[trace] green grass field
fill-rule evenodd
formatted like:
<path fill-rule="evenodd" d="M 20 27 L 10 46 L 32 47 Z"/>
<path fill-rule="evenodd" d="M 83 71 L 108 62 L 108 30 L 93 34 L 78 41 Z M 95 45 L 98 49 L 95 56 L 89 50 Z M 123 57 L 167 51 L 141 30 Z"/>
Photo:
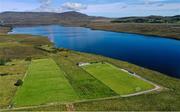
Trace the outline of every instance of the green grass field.
<path fill-rule="evenodd" d="M 92 64 L 85 66 L 83 66 L 83 69 L 90 73 L 92 75 L 96 78 L 101 81 L 106 85 L 116 92 L 117 93 L 121 95 L 125 95 L 134 93 L 147 90 L 152 89 L 154 86 L 144 81 L 143 80 L 129 74 L 110 64 L 106 63 L 94 63 L 96 64 Z"/>
<path fill-rule="evenodd" d="M 63 76 L 65 75 L 63 71 L 61 71 L 54 61 L 51 59 L 41 59 L 37 60 L 33 60 L 28 70 L 27 76 L 25 78 L 23 86 L 19 88 L 13 101 L 16 107 L 17 106 L 24 106 L 35 105 L 44 104 L 52 102 L 59 102 L 72 101 L 78 99 L 77 95 L 76 94 L 66 78 Z"/>
<path fill-rule="evenodd" d="M 60 67 L 66 74 L 66 78 L 67 78 L 78 95 L 80 99 L 93 99 L 107 97 L 118 95 L 115 92 L 105 85 L 91 75 L 85 71 L 80 67 L 75 64 L 66 58 L 58 56 L 54 59 Z"/>

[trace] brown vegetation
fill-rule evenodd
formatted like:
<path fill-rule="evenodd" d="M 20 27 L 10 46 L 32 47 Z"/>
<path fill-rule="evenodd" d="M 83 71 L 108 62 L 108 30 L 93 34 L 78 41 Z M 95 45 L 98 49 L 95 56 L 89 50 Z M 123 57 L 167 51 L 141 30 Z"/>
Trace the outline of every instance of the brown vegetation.
<path fill-rule="evenodd" d="M 89 24 L 86 26 L 96 30 L 105 30 L 109 31 L 122 32 L 133 33 L 147 35 L 160 36 L 168 38 L 177 39 L 179 40 L 180 38 L 180 25 L 176 24 L 163 24 L 147 23 L 116 23 L 104 22 L 96 23 L 98 22 L 93 22 Z"/>

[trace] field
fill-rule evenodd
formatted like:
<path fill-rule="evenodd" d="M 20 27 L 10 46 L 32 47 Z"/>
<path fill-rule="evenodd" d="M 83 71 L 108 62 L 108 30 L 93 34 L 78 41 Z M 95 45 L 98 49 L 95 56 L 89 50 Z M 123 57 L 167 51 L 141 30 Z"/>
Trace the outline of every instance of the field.
<path fill-rule="evenodd" d="M 121 95 L 125 95 L 134 93 L 151 89 L 153 88 L 153 85 L 150 84 L 138 78 L 127 73 L 112 65 L 107 63 L 94 63 L 96 64 L 92 64 L 84 66 L 83 67 L 84 69 L 91 74 L 96 78 L 103 82 L 104 84 L 108 86 L 117 93 Z"/>
<path fill-rule="evenodd" d="M 20 106 L 35 105 L 48 103 L 53 102 L 57 102 L 72 101 L 76 99 L 78 99 L 77 98 L 76 94 L 67 80 L 64 76 L 64 72 L 59 69 L 59 68 L 52 59 L 39 59 L 41 60 L 36 60 L 32 62 L 28 70 L 27 75 L 25 78 L 23 86 L 20 88 L 19 88 L 13 101 L 15 106 Z"/>
<path fill-rule="evenodd" d="M 126 73 L 120 70 L 114 66 L 107 63 L 103 64 L 99 63 L 86 66 L 83 66 L 83 69 L 78 66 L 74 66 L 71 61 L 64 58 L 54 57 L 54 60 L 49 58 L 50 59 L 38 59 L 32 61 L 26 74 L 23 79 L 24 81 L 23 86 L 18 89 L 11 104 L 15 107 L 19 107 L 23 106 L 24 107 L 31 106 L 46 105 L 50 103 L 61 103 L 63 104 L 72 102 L 83 101 L 88 101 L 88 99 L 92 99 L 103 98 L 121 95 L 126 95 L 142 91 L 148 90 L 154 87 L 150 84 Z M 55 61 L 58 63 L 59 67 L 56 65 Z M 82 70 L 84 69 L 87 71 Z M 68 72 L 67 70 L 68 67 Z"/>
<path fill-rule="evenodd" d="M 30 63 L 22 60 L 13 60 L 12 62 L 6 63 L 8 64 L 4 66 L 0 66 L 0 74 L 7 74 L 4 76 L 0 76 L 0 108 L 6 106 L 11 103 L 12 97 L 13 97 L 15 93 L 17 88 L 14 84 L 18 79 L 22 79 L 26 71 L 29 64 Z"/>
<path fill-rule="evenodd" d="M 22 59 L 28 57 L 45 57 L 46 55 L 46 53 L 40 50 L 35 48 L 35 46 L 44 45 L 51 45 L 52 43 L 47 40 L 49 39 L 45 38 L 41 38 L 37 36 L 25 35 L 10 35 L 0 34 L 0 58 L 6 58 L 17 59 L 21 58 Z"/>
<path fill-rule="evenodd" d="M 85 71 L 81 68 L 76 65 L 69 60 L 63 57 L 56 57 L 55 59 L 58 64 L 62 70 L 66 73 L 66 77 L 69 81 L 76 92 L 80 98 L 81 99 L 86 99 L 99 98 L 112 96 L 117 95 L 117 94 L 108 87 L 95 78 L 91 75 Z"/>

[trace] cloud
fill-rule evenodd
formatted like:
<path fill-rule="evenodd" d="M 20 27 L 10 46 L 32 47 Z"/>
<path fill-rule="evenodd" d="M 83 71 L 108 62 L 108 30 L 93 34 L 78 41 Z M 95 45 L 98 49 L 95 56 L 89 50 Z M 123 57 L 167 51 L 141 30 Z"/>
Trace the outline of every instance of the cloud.
<path fill-rule="evenodd" d="M 37 8 L 32 11 L 43 12 L 54 12 L 54 10 L 51 6 L 51 4 L 53 0 L 38 0 L 38 1 L 40 4 L 41 5 Z"/>
<path fill-rule="evenodd" d="M 74 11 L 78 11 L 82 10 L 87 9 L 87 5 L 86 5 L 79 3 L 67 2 L 63 4 L 61 5 L 63 6 L 61 6 L 63 10 L 69 10 Z"/>
<path fill-rule="evenodd" d="M 38 1 L 40 4 L 41 5 L 37 8 L 31 11 L 42 12 L 58 12 L 73 11 L 79 11 L 87 8 L 87 5 L 81 4 L 82 3 L 67 2 L 63 4 L 58 7 L 53 7 L 52 2 L 54 1 L 52 0 L 38 0 Z"/>
<path fill-rule="evenodd" d="M 168 1 L 166 0 L 144 0 L 144 4 L 147 5 L 151 5 L 161 3 Z"/>
<path fill-rule="evenodd" d="M 164 6 L 164 4 L 162 3 L 159 4 L 156 5 L 160 7 Z"/>
<path fill-rule="evenodd" d="M 37 0 L 43 5 L 47 5 L 51 4 L 52 0 Z"/>
<path fill-rule="evenodd" d="M 127 6 L 122 6 L 121 8 L 123 9 L 129 7 Z"/>
<path fill-rule="evenodd" d="M 148 5 L 142 3 L 140 4 L 128 4 L 120 2 L 118 3 L 103 4 L 99 4 L 93 5 L 95 4 L 88 5 L 88 8 L 85 10 L 80 11 L 83 13 L 85 13 L 91 15 L 101 16 L 116 17 L 136 16 L 140 16 L 157 15 L 168 16 L 172 15 L 176 15 L 180 14 L 180 3 L 159 3 Z M 157 1 L 159 0 L 155 0 L 153 1 Z"/>

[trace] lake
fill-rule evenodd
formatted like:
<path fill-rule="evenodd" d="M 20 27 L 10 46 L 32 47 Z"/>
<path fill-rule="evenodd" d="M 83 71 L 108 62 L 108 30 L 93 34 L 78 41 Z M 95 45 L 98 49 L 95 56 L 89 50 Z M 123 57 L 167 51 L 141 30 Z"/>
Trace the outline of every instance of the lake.
<path fill-rule="evenodd" d="M 180 41 L 176 40 L 163 38 L 152 36 L 148 36 L 135 34 L 123 33 L 119 33 L 107 31 L 94 30 L 88 29 L 90 28 L 74 27 L 67 27 L 56 25 L 50 25 L 48 26 L 44 26 L 22 27 L 15 27 L 10 34 L 29 34 L 47 36 L 53 43 L 54 41 L 55 46 L 60 48 L 61 47 L 79 51 L 84 52 L 98 54 L 109 57 L 118 59 L 132 63 L 143 67 L 158 71 L 174 77 L 180 78 Z"/>

